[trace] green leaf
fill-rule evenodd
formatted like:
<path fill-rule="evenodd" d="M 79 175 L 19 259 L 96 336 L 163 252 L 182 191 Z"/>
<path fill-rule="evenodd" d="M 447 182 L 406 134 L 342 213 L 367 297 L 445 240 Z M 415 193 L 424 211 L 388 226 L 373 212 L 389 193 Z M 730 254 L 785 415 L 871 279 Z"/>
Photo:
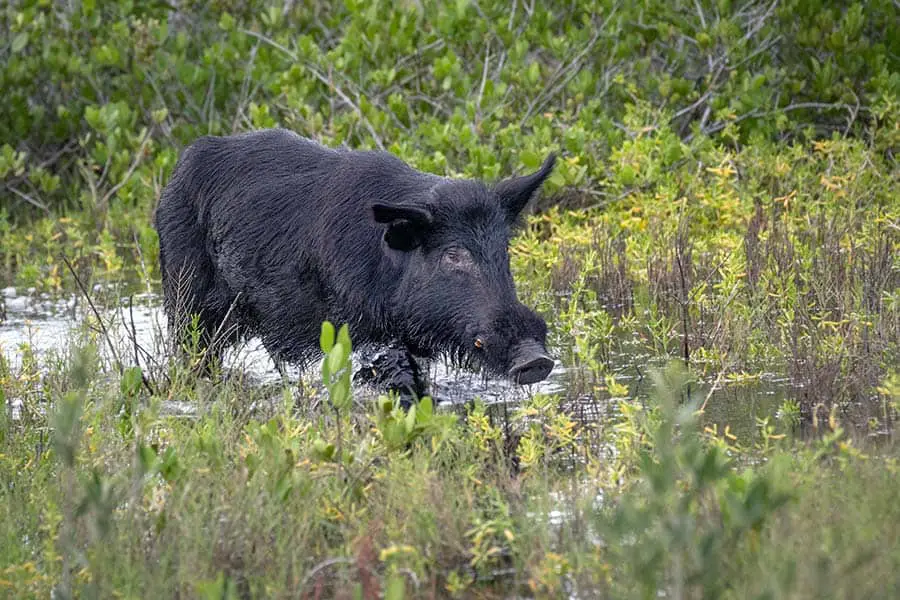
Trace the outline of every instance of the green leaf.
<path fill-rule="evenodd" d="M 424 422 L 430 419 L 433 415 L 433 402 L 430 396 L 425 396 L 418 402 L 418 418 L 419 422 Z"/>
<path fill-rule="evenodd" d="M 338 335 L 338 342 L 335 344 L 330 353 L 332 355 L 336 355 L 335 362 L 331 364 L 332 373 L 336 373 L 339 369 L 349 365 L 349 361 L 348 361 L 351 349 L 349 339 L 341 339 L 342 336 Z"/>
<path fill-rule="evenodd" d="M 342 344 L 346 351 L 348 356 L 352 348 L 351 342 L 349 334 L 349 327 L 345 322 L 340 328 L 337 337 L 337 341 Z"/>
<path fill-rule="evenodd" d="M 139 462 L 142 473 L 147 473 L 153 468 L 156 463 L 157 457 L 156 451 L 150 446 L 143 444 L 139 445 Z"/>
<path fill-rule="evenodd" d="M 331 385 L 331 369 L 330 371 L 328 356 L 326 356 L 325 360 L 323 360 L 321 368 L 322 374 L 322 379 L 323 383 L 327 386 Z"/>
<path fill-rule="evenodd" d="M 385 600 L 403 600 L 405 597 L 405 582 L 403 576 L 394 574 L 390 576 L 386 584 L 384 596 Z"/>
<path fill-rule="evenodd" d="M 335 448 L 334 444 L 326 442 L 323 438 L 317 438 L 313 445 L 313 449 L 315 456 L 321 460 L 329 461 L 333 459 L 335 452 Z"/>
<path fill-rule="evenodd" d="M 124 371 L 120 382 L 120 390 L 123 395 L 130 397 L 136 396 L 140 390 L 143 381 L 141 368 L 137 366 L 133 366 Z"/>
<path fill-rule="evenodd" d="M 11 46 L 11 50 L 13 54 L 18 53 L 24 49 L 28 43 L 29 39 L 29 36 L 27 32 L 21 32 L 14 37 Z"/>
<path fill-rule="evenodd" d="M 565 175 L 561 170 L 555 170 L 548 178 L 548 182 L 555 186 L 560 187 L 564 186 L 566 182 Z"/>
<path fill-rule="evenodd" d="M 410 407 L 405 419 L 405 425 L 407 433 L 411 433 L 414 429 L 416 420 L 416 406 L 415 404 Z"/>
<path fill-rule="evenodd" d="M 386 395 L 381 395 L 378 399 L 378 404 L 380 408 L 381 413 L 385 415 L 390 414 L 392 411 L 394 406 L 394 402 L 392 398 Z M 1 389 L 0 393 L 2 393 Z"/>
<path fill-rule="evenodd" d="M 388 446 L 394 448 L 402 445 L 407 438 L 404 426 L 397 421 L 391 420 L 386 424 L 382 430 L 382 434 Z"/>
<path fill-rule="evenodd" d="M 334 374 L 341 370 L 344 365 L 345 360 L 344 347 L 340 342 L 335 345 L 329 353 L 327 361 L 328 363 L 329 371 Z"/>
<path fill-rule="evenodd" d="M 226 12 L 221 15 L 219 22 L 219 27 L 224 30 L 227 31 L 234 29 L 236 21 L 233 16 Z"/>
<path fill-rule="evenodd" d="M 175 448 L 170 445 L 163 454 L 159 471 L 162 476 L 166 481 L 171 483 L 173 481 L 181 474 L 182 470 Z"/>
<path fill-rule="evenodd" d="M 334 345 L 335 333 L 333 324 L 327 320 L 322 323 L 320 338 L 320 347 L 324 353 L 330 352 Z"/>
<path fill-rule="evenodd" d="M 348 390 L 343 386 L 337 385 L 332 388 L 330 397 L 333 405 L 340 410 L 346 408 L 349 398 Z"/>
<path fill-rule="evenodd" d="M 167 118 L 168 114 L 168 109 L 165 107 L 152 111 L 151 115 L 154 123 L 158 124 L 163 122 Z"/>
<path fill-rule="evenodd" d="M 276 484 L 275 491 L 275 496 L 280 502 L 284 502 L 293 488 L 293 479 L 290 472 L 286 472 L 281 475 Z"/>
<path fill-rule="evenodd" d="M 345 367 L 341 374 L 339 380 L 339 384 L 341 385 L 349 392 L 351 388 L 351 369 Z"/>
<path fill-rule="evenodd" d="M 542 156 L 533 150 L 522 150 L 519 155 L 519 159 L 524 166 L 529 169 L 536 169 L 542 164 Z"/>

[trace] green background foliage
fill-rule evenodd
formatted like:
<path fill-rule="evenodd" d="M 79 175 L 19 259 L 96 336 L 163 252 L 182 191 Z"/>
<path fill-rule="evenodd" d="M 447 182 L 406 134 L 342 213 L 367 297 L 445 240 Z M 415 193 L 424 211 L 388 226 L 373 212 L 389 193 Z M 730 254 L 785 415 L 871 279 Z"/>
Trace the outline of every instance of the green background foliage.
<path fill-rule="evenodd" d="M 200 135 L 280 125 L 332 144 L 387 148 L 424 170 L 493 178 L 536 166 L 548 149 L 560 148 L 566 157 L 551 180 L 549 192 L 584 198 L 621 193 L 619 187 L 655 183 L 659 172 L 643 170 L 618 152 L 623 144 L 648 131 L 669 130 L 636 149 L 641 155 L 658 155 L 657 168 L 667 170 L 691 158 L 683 145 L 700 139 L 737 150 L 753 139 L 802 141 L 838 133 L 869 139 L 875 154 L 892 156 L 897 144 L 900 40 L 890 33 L 897 24 L 897 7 L 891 0 L 845 3 L 793 0 L 789 2 L 519 2 L 219 2 L 166 2 L 12 0 L 0 15 L 0 86 L 5 91 L 0 113 L 0 176 L 5 234 L 14 238 L 0 250 L 4 275 L 49 286 L 60 285 L 51 256 L 62 247 L 82 253 L 106 278 L 135 261 L 135 241 L 152 271 L 155 241 L 148 225 L 151 209 L 182 147 Z M 27 225 L 31 240 L 11 235 Z M 52 225 L 41 220 L 62 216 L 72 220 Z"/>

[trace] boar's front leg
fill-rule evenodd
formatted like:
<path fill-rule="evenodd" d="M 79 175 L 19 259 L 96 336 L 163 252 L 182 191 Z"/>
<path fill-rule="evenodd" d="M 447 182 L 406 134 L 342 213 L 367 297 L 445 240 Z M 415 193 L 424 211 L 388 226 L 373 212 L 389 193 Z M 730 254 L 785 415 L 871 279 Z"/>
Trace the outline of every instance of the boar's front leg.
<path fill-rule="evenodd" d="M 388 344 L 366 349 L 362 353 L 361 367 L 354 376 L 354 380 L 358 383 L 363 383 L 390 392 L 395 392 L 399 395 L 402 407 L 406 408 L 426 394 L 426 384 L 421 369 L 407 347 L 399 341 L 393 341 Z"/>

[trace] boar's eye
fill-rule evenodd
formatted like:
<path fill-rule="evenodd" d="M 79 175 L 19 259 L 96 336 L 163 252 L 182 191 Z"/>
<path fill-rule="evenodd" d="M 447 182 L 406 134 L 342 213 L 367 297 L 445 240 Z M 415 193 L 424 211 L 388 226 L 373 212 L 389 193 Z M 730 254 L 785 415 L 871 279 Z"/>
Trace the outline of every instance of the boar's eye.
<path fill-rule="evenodd" d="M 469 272 L 475 271 L 475 264 L 470 252 L 464 248 L 458 247 L 451 247 L 445 251 L 441 259 L 441 265 L 448 269 Z"/>

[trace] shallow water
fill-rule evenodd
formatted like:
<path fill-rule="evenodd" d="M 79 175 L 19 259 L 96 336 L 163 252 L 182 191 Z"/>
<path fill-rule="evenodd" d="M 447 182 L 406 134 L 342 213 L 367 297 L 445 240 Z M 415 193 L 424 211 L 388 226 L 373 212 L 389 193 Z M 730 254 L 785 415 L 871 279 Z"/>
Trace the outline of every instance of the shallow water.
<path fill-rule="evenodd" d="M 3 289 L 6 301 L 6 319 L 0 323 L 0 350 L 14 371 L 22 367 L 24 345 L 40 359 L 64 350 L 65 345 L 91 310 L 73 298 L 57 300 L 29 295 L 20 295 L 12 288 Z M 434 396 L 449 401 L 479 396 L 487 402 L 514 401 L 535 393 L 562 393 L 565 389 L 565 370 L 559 360 L 547 380 L 531 386 L 518 386 L 501 379 L 487 379 L 477 374 L 451 369 L 438 360 L 429 365 L 429 378 Z M 131 364 L 135 363 L 131 330 L 140 347 L 152 355 L 162 356 L 165 336 L 165 317 L 160 305 L 160 298 L 152 294 L 134 296 L 132 307 L 126 304 L 112 309 L 104 309 L 101 314 L 114 345 L 129 357 Z M 225 353 L 224 361 L 227 368 L 240 370 L 251 379 L 263 383 L 275 383 L 282 379 L 259 340 L 252 340 Z M 139 352 L 137 361 L 143 368 L 152 368 L 152 361 L 143 352 Z M 289 377 L 299 377 L 304 375 L 288 368 Z"/>
<path fill-rule="evenodd" d="M 66 345 L 90 313 L 90 308 L 75 297 L 56 299 L 7 288 L 1 291 L 5 303 L 6 317 L 0 324 L 0 351 L 14 372 L 21 368 L 24 349 L 32 352 L 38 360 L 66 353 Z M 559 360 L 547 380 L 531 386 L 518 386 L 504 379 L 491 378 L 451 368 L 439 361 L 429 364 L 430 393 L 441 404 L 460 404 L 479 397 L 487 404 L 518 403 L 537 393 L 567 396 L 569 407 L 585 419 L 602 419 L 614 413 L 614 399 L 580 388 L 578 372 L 568 370 Z M 720 384 L 710 393 L 714 382 L 697 383 L 695 393 L 703 397 L 709 396 L 706 412 L 707 421 L 721 426 L 729 425 L 732 432 L 741 437 L 754 434 L 757 418 L 771 416 L 792 389 L 788 378 L 765 374 L 744 383 Z M 104 309 L 101 314 L 115 346 L 126 364 L 138 363 L 148 371 L 156 367 L 155 363 L 165 352 L 165 319 L 160 306 L 160 298 L 151 293 L 133 296 L 131 307 L 124 302 L 118 307 Z M 664 359 L 652 356 L 637 341 L 621 340 L 620 352 L 610 357 L 610 368 L 619 383 L 627 386 L 631 397 L 648 397 L 652 384 L 646 375 L 650 368 L 662 365 Z M 224 358 L 226 367 L 260 383 L 278 383 L 282 377 L 258 340 L 251 341 L 227 352 Z M 316 380 L 318 369 L 311 369 L 305 373 L 289 369 L 288 377 Z M 172 406 L 172 412 L 191 412 L 187 406 Z M 133 329 L 139 349 L 137 353 L 129 332 Z M 104 343 L 101 351 L 108 352 Z"/>

